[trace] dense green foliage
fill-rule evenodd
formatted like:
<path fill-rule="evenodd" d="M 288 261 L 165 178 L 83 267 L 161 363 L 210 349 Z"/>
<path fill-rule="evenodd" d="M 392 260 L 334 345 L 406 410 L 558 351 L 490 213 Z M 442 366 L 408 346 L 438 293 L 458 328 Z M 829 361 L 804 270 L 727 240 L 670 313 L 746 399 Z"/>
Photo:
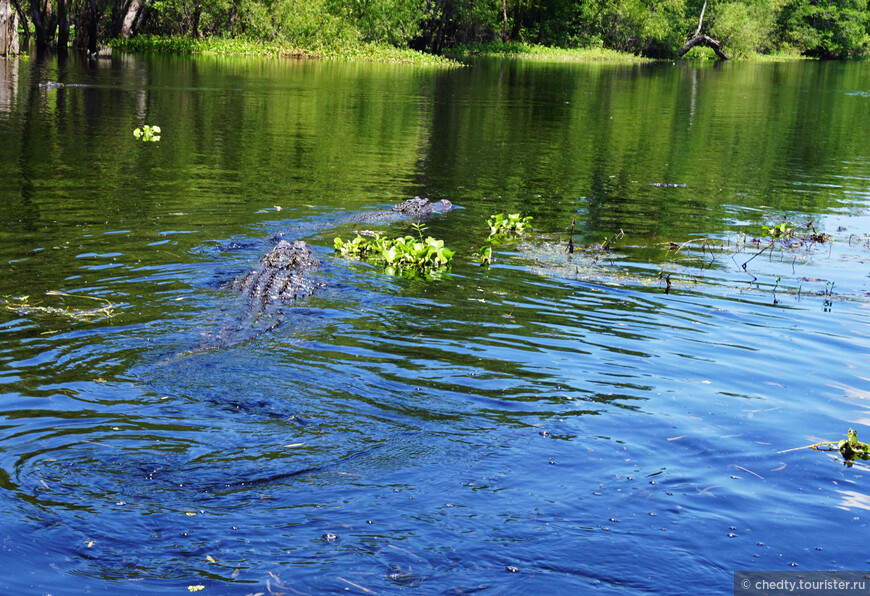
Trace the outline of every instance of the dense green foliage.
<path fill-rule="evenodd" d="M 402 0 L 193 0 L 33 0 L 34 11 L 19 10 L 21 19 L 42 45 L 65 45 L 72 27 L 78 47 L 95 51 L 97 41 L 153 34 L 162 38 L 198 40 L 205 38 L 240 39 L 281 47 L 272 54 L 326 55 L 337 48 L 384 47 L 410 48 L 436 54 L 470 48 L 480 51 L 532 55 L 543 54 L 539 47 L 580 48 L 605 51 L 601 58 L 613 57 L 606 50 L 653 57 L 673 57 L 696 32 L 714 37 L 731 56 L 778 53 L 801 54 L 825 58 L 865 57 L 870 51 L 870 15 L 867 0 Z M 371 51 L 362 51 L 362 57 L 371 58 Z"/>
<path fill-rule="evenodd" d="M 794 45 L 804 50 L 811 55 L 828 58 L 833 57 L 840 58 L 866 55 L 870 48 L 868 2 L 864 0 L 817 1 L 797 0 L 786 3 L 779 16 L 779 26 L 784 38 Z"/>

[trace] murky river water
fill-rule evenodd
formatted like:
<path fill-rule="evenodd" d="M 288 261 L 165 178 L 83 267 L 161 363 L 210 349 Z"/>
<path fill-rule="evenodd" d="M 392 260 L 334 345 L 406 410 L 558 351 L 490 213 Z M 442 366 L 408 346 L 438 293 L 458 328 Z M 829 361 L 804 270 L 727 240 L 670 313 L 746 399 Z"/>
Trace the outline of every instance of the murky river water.
<path fill-rule="evenodd" d="M 4 593 L 204 593 L 731 593 L 733 570 L 866 569 L 870 476 L 864 461 L 847 468 L 837 454 L 785 449 L 844 438 L 849 427 L 870 440 L 870 68 L 866 64 L 556 65 L 483 62 L 452 71 L 381 65 L 119 56 L 93 63 L 26 60 L 0 62 L 0 287 L 0 590 Z M 452 200 L 458 209 L 428 220 L 429 232 L 457 251 L 451 270 L 434 280 L 390 277 L 377 267 L 333 255 L 332 237 L 360 228 L 342 221 L 361 210 L 386 208 L 413 195 Z M 252 267 L 279 231 L 311 242 L 323 262 L 320 292 L 238 329 L 244 307 L 225 284 Z M 485 220 L 498 211 L 534 216 L 532 234 L 497 245 L 490 268 L 473 260 L 487 235 Z M 131 132 L 144 123 L 162 127 L 159 143 L 137 142 Z M 798 237 L 774 242 L 764 229 L 787 222 Z M 411 232 L 408 221 L 379 227 L 390 235 Z M 48 80 L 67 83 L 60 90 L 38 86 Z M 572 219 L 574 254 L 566 251 Z"/>

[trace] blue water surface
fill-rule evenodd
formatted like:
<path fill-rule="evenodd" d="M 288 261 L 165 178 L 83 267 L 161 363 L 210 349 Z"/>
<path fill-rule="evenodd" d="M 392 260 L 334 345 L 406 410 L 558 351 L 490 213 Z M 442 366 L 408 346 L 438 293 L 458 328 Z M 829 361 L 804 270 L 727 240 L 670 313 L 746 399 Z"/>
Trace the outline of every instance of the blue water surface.
<path fill-rule="evenodd" d="M 0 104 L 0 258 L 6 265 L 0 335 L 0 592 L 14 594 L 494 593 L 731 593 L 734 570 L 857 570 L 867 568 L 868 466 L 830 453 L 788 449 L 845 438 L 849 427 L 870 440 L 870 215 L 867 122 L 870 69 L 864 64 L 595 65 L 483 62 L 447 71 L 395 65 L 120 56 L 99 63 L 25 60 L 6 66 Z M 389 206 L 417 194 L 454 201 L 458 209 L 428 220 L 428 230 L 457 251 L 453 266 L 433 279 L 389 276 L 378 265 L 344 259 L 332 251 L 333 238 L 360 230 L 346 215 Z M 322 262 L 317 293 L 251 318 L 227 283 L 254 266 L 278 233 L 310 241 Z M 490 267 L 474 259 L 487 237 L 486 217 L 500 211 L 534 215 L 532 233 L 495 244 Z M 161 141 L 145 145 L 129 133 L 144 122 L 162 125 Z M 774 241 L 763 227 L 794 222 L 796 241 Z M 406 221 L 378 227 L 388 234 L 415 233 Z M 46 79 L 79 84 L 51 91 L 37 85 Z M 566 249 L 573 219 L 574 254 Z"/>

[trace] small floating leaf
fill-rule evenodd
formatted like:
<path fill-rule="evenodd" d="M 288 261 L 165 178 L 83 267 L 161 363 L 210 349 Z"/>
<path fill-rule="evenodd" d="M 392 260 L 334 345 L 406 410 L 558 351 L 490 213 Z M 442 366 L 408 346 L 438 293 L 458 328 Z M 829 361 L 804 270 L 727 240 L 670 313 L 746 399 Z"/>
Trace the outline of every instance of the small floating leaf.
<path fill-rule="evenodd" d="M 204 589 L 206 587 L 203 585 L 191 585 L 186 588 L 191 592 L 194 592 L 199 591 Z"/>
<path fill-rule="evenodd" d="M 216 563 L 215 559 L 209 555 L 207 555 L 206 558 L 207 561 L 211 563 Z"/>

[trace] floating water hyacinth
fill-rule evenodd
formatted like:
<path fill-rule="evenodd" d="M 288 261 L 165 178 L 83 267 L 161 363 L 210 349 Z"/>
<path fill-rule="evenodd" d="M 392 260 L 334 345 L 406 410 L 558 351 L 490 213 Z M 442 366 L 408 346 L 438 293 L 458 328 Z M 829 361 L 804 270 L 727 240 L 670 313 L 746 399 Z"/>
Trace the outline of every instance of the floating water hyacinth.
<path fill-rule="evenodd" d="M 445 269 L 453 258 L 454 252 L 444 246 L 444 241 L 429 236 L 424 239 L 422 233 L 427 227 L 414 223 L 413 228 L 418 232 L 418 238 L 411 236 L 390 239 L 376 233 L 371 238 L 358 235 L 352 240 L 344 241 L 338 236 L 334 241 L 335 251 L 343 255 L 367 260 L 384 262 L 386 274 L 394 275 L 400 270 L 416 270 L 427 275 Z"/>
<path fill-rule="evenodd" d="M 508 214 L 500 213 L 492 216 L 487 220 L 487 224 L 490 229 L 490 238 L 512 234 L 523 234 L 531 229 L 529 223 L 534 217 L 530 216 L 523 217 L 519 214 Z"/>
<path fill-rule="evenodd" d="M 161 128 L 158 126 L 144 125 L 140 128 L 134 129 L 133 134 L 136 139 L 146 142 L 155 142 L 160 140 Z"/>
<path fill-rule="evenodd" d="M 482 265 L 489 265 L 492 261 L 492 245 L 499 243 L 511 236 L 517 236 L 522 235 L 531 230 L 531 225 L 529 222 L 534 218 L 531 216 L 522 217 L 519 213 L 511 214 L 498 213 L 489 217 L 486 223 L 490 231 L 489 235 L 486 240 L 487 244 L 479 250 L 478 259 Z"/>

